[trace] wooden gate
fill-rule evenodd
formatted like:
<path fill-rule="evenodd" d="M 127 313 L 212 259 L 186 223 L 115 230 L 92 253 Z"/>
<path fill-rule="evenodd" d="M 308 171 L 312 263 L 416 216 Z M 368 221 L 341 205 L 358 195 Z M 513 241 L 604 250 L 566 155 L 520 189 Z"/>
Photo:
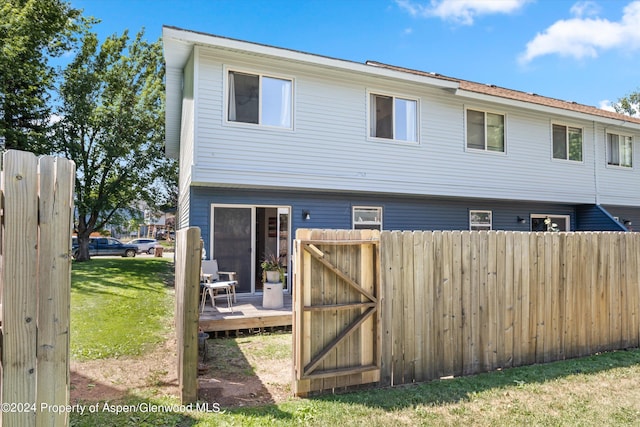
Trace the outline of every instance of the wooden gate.
<path fill-rule="evenodd" d="M 380 273 L 379 232 L 375 230 L 307 230 L 301 229 L 297 231 L 294 247 L 293 331 L 294 349 L 294 394 L 304 396 L 312 392 L 375 382 L 379 381 L 381 364 L 380 291 Z"/>

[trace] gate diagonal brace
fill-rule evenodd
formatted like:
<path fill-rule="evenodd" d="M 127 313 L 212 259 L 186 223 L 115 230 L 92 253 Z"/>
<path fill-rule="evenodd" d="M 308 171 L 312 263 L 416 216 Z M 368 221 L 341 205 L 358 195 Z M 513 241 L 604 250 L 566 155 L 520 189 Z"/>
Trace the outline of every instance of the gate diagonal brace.
<path fill-rule="evenodd" d="M 328 355 L 335 348 L 355 331 L 370 317 L 376 312 L 376 308 L 372 307 L 363 313 L 348 327 L 344 330 L 331 342 L 326 346 L 324 350 L 314 357 L 314 359 L 310 361 L 308 365 L 304 367 L 303 376 L 311 374 Z"/>
<path fill-rule="evenodd" d="M 311 256 L 317 260 L 343 280 L 353 288 L 367 298 L 372 302 L 377 302 L 377 298 L 372 294 L 363 288 L 357 283 L 353 279 L 343 272 L 337 267 L 327 260 L 323 252 L 313 244 L 305 243 L 304 246 L 304 250 L 308 252 Z"/>

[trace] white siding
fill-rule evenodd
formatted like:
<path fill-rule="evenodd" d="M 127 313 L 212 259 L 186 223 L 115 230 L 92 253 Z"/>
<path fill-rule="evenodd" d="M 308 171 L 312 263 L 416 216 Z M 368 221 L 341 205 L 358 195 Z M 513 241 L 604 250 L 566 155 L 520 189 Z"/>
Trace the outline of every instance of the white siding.
<path fill-rule="evenodd" d="M 320 68 L 297 63 L 229 53 L 222 50 L 200 48 L 196 64 L 196 109 L 195 113 L 197 148 L 194 153 L 193 184 L 250 187 L 298 188 L 505 199 L 546 201 L 569 203 L 596 203 L 596 176 L 600 178 L 600 189 L 622 183 L 625 178 L 617 178 L 618 171 L 604 170 L 605 160 L 598 158 L 598 151 L 604 143 L 603 129 L 594 129 L 594 123 L 499 105 L 460 97 L 446 90 L 383 78 Z M 279 75 L 294 79 L 294 130 L 281 130 L 225 123 L 224 109 L 224 67 Z M 419 99 L 419 144 L 374 141 L 368 138 L 367 90 L 409 96 Z M 465 151 L 465 133 L 464 112 L 466 107 L 504 113 L 506 117 L 506 154 Z M 553 121 L 583 128 L 583 162 L 552 160 L 551 143 L 551 125 Z M 617 188 L 607 203 L 620 204 L 617 196 L 629 195 L 634 190 Z"/>
<path fill-rule="evenodd" d="M 195 128 L 194 115 L 196 86 L 194 88 L 196 71 L 194 55 L 192 54 L 186 65 L 183 73 L 182 86 L 182 108 L 180 138 L 180 158 L 179 181 L 178 209 L 176 223 L 177 228 L 182 228 L 188 226 L 189 222 L 189 214 L 190 188 L 192 177 L 192 168 L 194 156 Z"/>
<path fill-rule="evenodd" d="M 633 139 L 633 156 L 631 168 L 617 167 L 607 165 L 606 146 L 606 133 L 630 135 L 629 130 L 610 126 L 598 126 L 596 130 L 596 135 L 599 142 L 598 149 L 596 153 L 596 160 L 599 195 L 599 203 L 604 205 L 611 204 L 619 204 L 640 206 L 640 140 L 637 135 Z"/>

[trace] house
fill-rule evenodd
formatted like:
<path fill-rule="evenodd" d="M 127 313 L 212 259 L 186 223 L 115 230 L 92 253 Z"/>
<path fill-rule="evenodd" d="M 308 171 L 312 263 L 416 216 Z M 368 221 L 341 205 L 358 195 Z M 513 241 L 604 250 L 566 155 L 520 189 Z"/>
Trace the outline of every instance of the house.
<path fill-rule="evenodd" d="M 217 258 L 222 269 L 239 271 L 239 292 L 255 293 L 261 291 L 259 260 L 266 253 L 279 253 L 287 260 L 296 228 L 365 228 L 431 230 L 548 230 L 629 230 L 640 221 L 640 159 L 633 157 L 640 141 L 640 120 L 588 106 L 537 95 L 374 62 L 358 63 L 164 26 L 163 35 L 166 69 L 166 155 L 180 159 L 180 188 L 176 227 L 199 226 L 208 255 Z"/>

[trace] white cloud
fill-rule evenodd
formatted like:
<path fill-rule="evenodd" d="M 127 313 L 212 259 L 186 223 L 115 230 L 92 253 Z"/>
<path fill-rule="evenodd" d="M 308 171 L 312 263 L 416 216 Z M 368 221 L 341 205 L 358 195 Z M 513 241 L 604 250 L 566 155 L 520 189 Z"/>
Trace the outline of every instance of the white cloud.
<path fill-rule="evenodd" d="M 583 1 L 576 3 L 571 7 L 570 12 L 573 16 L 577 17 L 588 16 L 596 16 L 600 12 L 600 8 L 595 2 L 591 1 Z"/>
<path fill-rule="evenodd" d="M 557 21 L 543 32 L 536 35 L 534 39 L 527 43 L 526 49 L 519 59 L 521 63 L 525 64 L 540 56 L 554 54 L 581 59 L 587 57 L 596 58 L 600 51 L 621 48 L 634 50 L 640 47 L 640 1 L 636 0 L 626 6 L 623 11 L 623 15 L 620 21 L 615 22 L 595 17 L 582 17 L 586 14 L 591 14 L 596 10 L 591 6 L 583 2 L 573 6 L 571 10 L 575 17 L 571 19 Z"/>
<path fill-rule="evenodd" d="M 616 107 L 621 107 L 620 103 L 616 102 L 612 102 L 609 100 L 602 100 L 599 104 L 599 108 L 608 111 L 616 112 Z M 632 116 L 640 118 L 640 105 L 636 104 L 632 104 L 633 109 L 637 112 Z M 626 114 L 628 113 L 623 113 Z"/>
<path fill-rule="evenodd" d="M 412 0 L 396 0 L 397 4 L 413 16 L 422 17 L 436 17 L 446 20 L 450 20 L 462 25 L 472 25 L 475 17 L 483 15 L 498 14 L 508 14 L 516 11 L 532 0 L 502 0 L 498 1 L 494 0 L 431 0 L 428 5 Z"/>
<path fill-rule="evenodd" d="M 599 104 L 599 108 L 603 110 L 615 112 L 615 108 L 613 106 L 612 102 L 609 100 L 601 100 Z"/>

